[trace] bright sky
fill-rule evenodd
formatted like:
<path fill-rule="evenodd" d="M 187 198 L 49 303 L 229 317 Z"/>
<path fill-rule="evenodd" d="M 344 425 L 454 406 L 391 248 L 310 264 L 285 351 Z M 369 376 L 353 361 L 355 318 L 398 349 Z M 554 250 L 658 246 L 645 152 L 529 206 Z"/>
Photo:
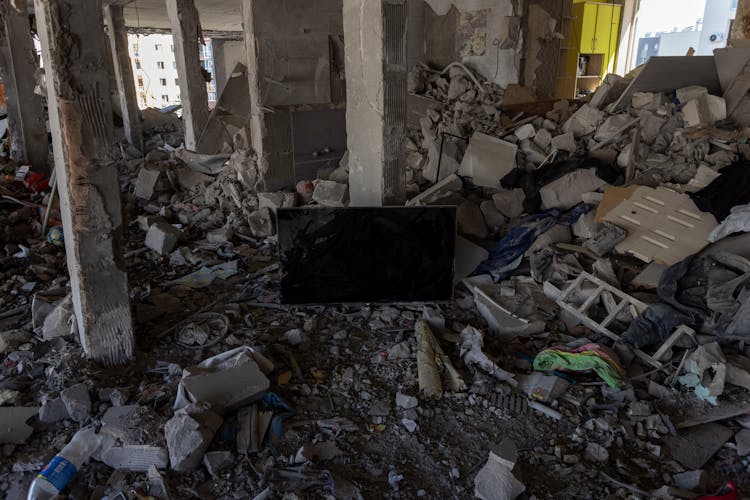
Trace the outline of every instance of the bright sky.
<path fill-rule="evenodd" d="M 697 20 L 703 17 L 705 8 L 706 0 L 642 0 L 639 18 L 637 39 L 647 33 L 654 33 L 664 31 L 671 31 L 676 26 L 680 32 L 684 27 L 694 26 Z"/>

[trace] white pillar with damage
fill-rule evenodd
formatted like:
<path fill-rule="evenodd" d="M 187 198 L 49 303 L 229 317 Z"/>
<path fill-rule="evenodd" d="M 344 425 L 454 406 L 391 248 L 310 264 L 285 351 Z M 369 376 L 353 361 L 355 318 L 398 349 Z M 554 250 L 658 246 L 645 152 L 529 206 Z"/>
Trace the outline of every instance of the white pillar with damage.
<path fill-rule="evenodd" d="M 113 144 L 113 125 L 101 0 L 34 0 L 35 10 L 46 75 L 49 115 L 64 231 L 67 260 L 74 307 L 81 343 L 86 354 L 96 361 L 106 365 L 122 364 L 133 357 L 134 339 L 125 266 L 122 251 L 122 219 L 118 173 Z"/>
<path fill-rule="evenodd" d="M 117 85 L 124 131 L 127 141 L 140 151 L 144 153 L 144 142 L 140 111 L 137 102 L 137 97 L 129 52 L 127 31 L 125 25 L 122 5 L 112 4 L 105 7 L 104 13 L 108 30 L 109 42 Z"/>
<path fill-rule="evenodd" d="M 356 206 L 398 205 L 405 203 L 405 163 L 407 60 L 406 34 L 407 18 L 406 0 L 346 0 L 343 7 L 346 65 L 347 103 L 347 127 L 349 158 L 351 205 Z"/>
<path fill-rule="evenodd" d="M 251 138 L 251 145 L 257 156 L 258 166 L 261 181 L 260 185 L 262 188 L 268 169 L 268 157 L 264 142 L 266 131 L 263 106 L 263 101 L 261 93 L 260 70 L 259 56 L 255 33 L 253 9 L 255 2 L 251 0 L 242 0 L 243 31 L 246 47 L 250 104 L 249 126 Z"/>
<path fill-rule="evenodd" d="M 185 131 L 185 147 L 190 150 L 195 150 L 209 116 L 207 88 L 200 59 L 200 40 L 202 36 L 198 11 L 195 6 L 194 0 L 166 0 L 167 10 L 171 25 L 180 90 L 180 98 L 182 105 L 182 115 Z"/>
<path fill-rule="evenodd" d="M 31 164 L 35 171 L 46 174 L 52 170 L 49 164 L 49 144 L 42 96 L 35 94 L 36 80 L 35 74 L 39 66 L 34 48 L 26 0 L 8 0 L 0 4 L 0 15 L 2 19 L 2 41 L 0 45 L 0 54 L 2 58 L 2 78 L 7 102 L 8 120 L 11 148 L 11 158 L 17 161 Z"/>

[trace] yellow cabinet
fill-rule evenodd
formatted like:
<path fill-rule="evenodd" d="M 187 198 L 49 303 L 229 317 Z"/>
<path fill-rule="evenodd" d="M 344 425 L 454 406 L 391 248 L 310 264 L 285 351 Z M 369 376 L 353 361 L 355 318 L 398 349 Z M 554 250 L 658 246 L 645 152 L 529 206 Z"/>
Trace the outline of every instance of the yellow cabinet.
<path fill-rule="evenodd" d="M 575 98 L 578 94 L 594 91 L 602 82 L 606 74 L 613 72 L 617 53 L 622 9 L 622 5 L 602 2 L 577 0 L 573 2 L 571 26 L 559 64 L 564 66 L 564 72 L 558 71 L 558 79 L 562 82 L 575 81 L 575 89 L 562 84 L 558 86 L 559 91 L 557 97 L 564 98 Z"/>

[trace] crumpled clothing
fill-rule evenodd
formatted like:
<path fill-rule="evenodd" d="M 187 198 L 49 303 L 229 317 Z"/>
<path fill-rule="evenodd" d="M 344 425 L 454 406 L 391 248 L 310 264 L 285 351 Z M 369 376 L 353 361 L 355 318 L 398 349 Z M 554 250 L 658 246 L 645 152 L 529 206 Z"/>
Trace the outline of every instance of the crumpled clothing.
<path fill-rule="evenodd" d="M 716 242 L 735 233 L 746 232 L 750 232 L 750 204 L 733 207 L 731 213 L 720 225 L 713 230 L 708 239 L 711 242 Z"/>
<path fill-rule="evenodd" d="M 720 170 L 721 175 L 705 188 L 690 195 L 693 200 L 701 211 L 712 213 L 721 224 L 730 214 L 732 209 L 736 206 L 750 204 L 750 162 L 742 161 Z"/>
<path fill-rule="evenodd" d="M 727 252 L 719 252 L 712 255 L 694 255 L 672 266 L 663 273 L 657 291 L 659 302 L 650 306 L 632 322 L 621 338 L 624 342 L 636 348 L 640 348 L 661 343 L 669 337 L 677 327 L 683 324 L 695 329 L 721 337 L 750 337 L 750 260 Z"/>
<path fill-rule="evenodd" d="M 559 209 L 552 209 L 527 217 L 517 226 L 510 230 L 507 234 L 495 247 L 490 254 L 489 258 L 474 271 L 473 275 L 490 274 L 495 282 L 499 282 L 510 276 L 514 270 L 519 267 L 526 251 L 530 248 L 539 236 L 558 224 L 572 225 L 581 217 L 593 209 L 591 205 L 581 203 L 568 212 L 562 215 Z"/>
<path fill-rule="evenodd" d="M 591 343 L 585 339 L 562 346 L 558 346 L 541 351 L 535 358 L 533 366 L 535 370 L 548 372 L 553 370 L 582 372 L 593 371 L 613 389 L 623 385 L 625 370 L 616 354 L 610 349 L 599 344 Z"/>
<path fill-rule="evenodd" d="M 501 186 L 506 189 L 522 188 L 526 196 L 523 205 L 525 213 L 533 213 L 538 211 L 541 205 L 540 189 L 565 175 L 580 169 L 596 168 L 596 176 L 612 185 L 621 185 L 624 181 L 624 177 L 621 171 L 615 166 L 605 164 L 591 158 L 575 159 L 547 164 L 536 170 L 527 170 L 520 168 L 514 169 L 501 180 Z"/>

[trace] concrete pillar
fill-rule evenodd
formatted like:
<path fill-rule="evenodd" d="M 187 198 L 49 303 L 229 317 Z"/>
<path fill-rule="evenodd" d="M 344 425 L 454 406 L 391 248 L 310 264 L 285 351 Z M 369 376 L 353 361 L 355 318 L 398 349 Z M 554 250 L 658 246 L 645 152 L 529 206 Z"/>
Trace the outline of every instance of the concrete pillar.
<path fill-rule="evenodd" d="M 226 41 L 222 39 L 212 38 L 211 45 L 213 53 L 214 69 L 214 76 L 217 98 L 217 102 L 228 80 L 227 75 L 226 60 L 224 52 L 225 43 Z"/>
<path fill-rule="evenodd" d="M 31 164 L 36 172 L 50 174 L 49 155 L 49 144 L 45 118 L 43 98 L 35 93 L 36 81 L 35 74 L 39 67 L 33 44 L 28 13 L 25 0 L 10 0 L 1 4 L 0 9 L 3 25 L 0 51 L 3 83 L 8 105 L 8 119 L 11 147 L 11 158 L 17 161 Z"/>
<path fill-rule="evenodd" d="M 133 357 L 134 341 L 126 273 L 122 252 L 122 219 L 118 174 L 113 145 L 112 107 L 109 97 L 109 82 L 101 0 L 34 0 L 35 10 L 46 75 L 49 115 L 64 231 L 67 260 L 74 307 L 81 343 L 86 354 L 96 361 L 106 365 L 122 364 Z"/>
<path fill-rule="evenodd" d="M 190 150 L 195 150 L 201 134 L 208 120 L 209 115 L 207 89 L 206 82 L 203 76 L 199 53 L 199 45 L 200 27 L 199 16 L 193 0 L 166 0 L 167 10 L 170 20 L 180 87 L 180 97 L 182 105 L 182 115 L 185 131 L 185 147 Z"/>
<path fill-rule="evenodd" d="M 137 102 L 135 84 L 129 52 L 127 33 L 124 20 L 122 5 L 112 4 L 105 7 L 104 14 L 108 28 L 109 46 L 112 56 L 112 60 L 119 99 L 121 113 L 125 135 L 128 142 L 140 151 L 144 153 L 144 142 L 140 111 Z"/>
<path fill-rule="evenodd" d="M 405 156 L 407 59 L 406 55 L 407 9 L 406 0 L 346 0 L 343 6 L 343 18 L 345 42 L 347 97 L 347 126 L 349 158 L 351 204 L 355 206 L 374 206 L 403 204 L 405 200 Z"/>
<path fill-rule="evenodd" d="M 750 0 L 739 0 L 738 3 L 735 20 L 732 25 L 732 30 L 730 34 L 730 45 L 732 40 L 739 40 L 750 39 Z"/>
<path fill-rule="evenodd" d="M 268 172 L 268 152 L 265 146 L 266 128 L 261 90 L 259 54 L 256 41 L 253 10 L 254 0 L 242 0 L 243 30 L 246 48 L 250 102 L 250 111 L 249 124 L 251 139 L 251 145 L 258 158 L 258 168 L 261 180 L 259 187 L 264 188 L 265 177 Z"/>

